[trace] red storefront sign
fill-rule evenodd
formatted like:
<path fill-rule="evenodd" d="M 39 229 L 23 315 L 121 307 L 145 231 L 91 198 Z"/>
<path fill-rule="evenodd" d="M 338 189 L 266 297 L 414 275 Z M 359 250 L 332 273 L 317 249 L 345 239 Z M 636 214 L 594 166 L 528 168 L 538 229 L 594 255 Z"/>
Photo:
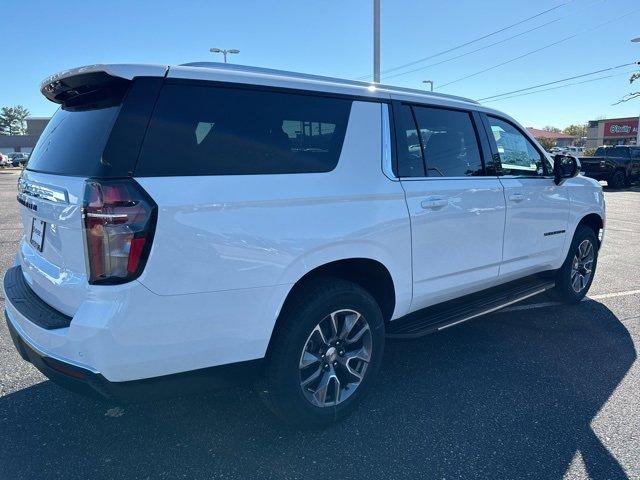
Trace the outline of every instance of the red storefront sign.
<path fill-rule="evenodd" d="M 609 121 L 604 124 L 604 138 L 617 137 L 635 137 L 638 132 L 638 120 L 630 119 L 632 120 L 614 121 Z"/>

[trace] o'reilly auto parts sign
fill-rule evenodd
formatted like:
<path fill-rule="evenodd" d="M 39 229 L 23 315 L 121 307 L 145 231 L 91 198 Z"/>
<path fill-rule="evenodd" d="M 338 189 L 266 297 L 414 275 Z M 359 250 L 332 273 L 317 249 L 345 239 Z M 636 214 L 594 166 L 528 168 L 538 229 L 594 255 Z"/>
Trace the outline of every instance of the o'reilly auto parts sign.
<path fill-rule="evenodd" d="M 604 128 L 604 137 L 635 137 L 638 132 L 638 119 L 629 119 L 631 120 L 615 121 L 609 121 L 605 123 Z"/>

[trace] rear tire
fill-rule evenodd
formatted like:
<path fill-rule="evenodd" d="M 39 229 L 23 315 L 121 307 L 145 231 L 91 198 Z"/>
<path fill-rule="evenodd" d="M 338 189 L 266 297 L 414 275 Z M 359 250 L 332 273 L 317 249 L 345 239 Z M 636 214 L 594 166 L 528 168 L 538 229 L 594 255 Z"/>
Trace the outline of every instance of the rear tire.
<path fill-rule="evenodd" d="M 613 174 L 608 184 L 612 189 L 621 189 L 625 187 L 627 180 L 625 172 L 621 170 L 616 170 Z"/>
<path fill-rule="evenodd" d="M 569 304 L 575 304 L 582 300 L 588 291 L 595 275 L 597 263 L 599 243 L 595 233 L 592 229 L 585 225 L 580 225 L 576 231 L 569 250 L 566 260 L 556 274 L 556 285 L 553 292 L 558 299 L 563 302 Z"/>
<path fill-rule="evenodd" d="M 315 281 L 303 287 L 285 307 L 281 315 L 267 354 L 265 373 L 258 386 L 259 393 L 269 409 L 285 422 L 298 427 L 322 426 L 343 419 L 354 410 L 367 393 L 379 369 L 383 354 L 385 336 L 383 316 L 377 303 L 371 295 L 357 284 L 339 279 L 327 278 Z"/>

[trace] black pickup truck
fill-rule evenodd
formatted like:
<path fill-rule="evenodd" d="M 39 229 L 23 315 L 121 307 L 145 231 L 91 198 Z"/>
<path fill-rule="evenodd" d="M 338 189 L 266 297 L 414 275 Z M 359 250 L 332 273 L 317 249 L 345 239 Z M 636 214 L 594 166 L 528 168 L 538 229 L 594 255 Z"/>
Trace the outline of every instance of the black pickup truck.
<path fill-rule="evenodd" d="M 606 180 L 610 188 L 619 189 L 629 185 L 634 181 L 640 179 L 640 146 L 603 146 L 596 149 L 594 156 L 590 157 L 580 157 L 581 170 L 584 175 L 598 180 Z"/>

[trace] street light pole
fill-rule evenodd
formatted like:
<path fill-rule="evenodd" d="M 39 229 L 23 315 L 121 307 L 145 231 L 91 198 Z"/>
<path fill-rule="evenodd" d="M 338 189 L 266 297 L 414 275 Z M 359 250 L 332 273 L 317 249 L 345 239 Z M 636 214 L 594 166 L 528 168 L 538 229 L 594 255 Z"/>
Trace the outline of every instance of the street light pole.
<path fill-rule="evenodd" d="M 431 80 L 423 80 L 422 83 L 427 84 L 431 85 L 430 86 L 430 91 L 433 92 L 433 81 Z"/>
<path fill-rule="evenodd" d="M 228 49 L 210 48 L 209 52 L 214 53 L 223 53 L 224 63 L 227 63 L 227 55 L 230 54 L 239 54 L 240 52 L 239 50 L 235 49 Z"/>
<path fill-rule="evenodd" d="M 373 49 L 373 71 L 373 79 L 374 83 L 380 83 L 380 0 L 374 0 L 373 10 L 373 44 L 374 42 Z"/>
<path fill-rule="evenodd" d="M 637 130 L 636 141 L 636 145 L 639 146 L 640 146 L 640 116 L 639 114 L 638 121 Z M 640 37 L 639 37 L 632 39 L 631 42 L 636 43 L 640 43 Z"/>

